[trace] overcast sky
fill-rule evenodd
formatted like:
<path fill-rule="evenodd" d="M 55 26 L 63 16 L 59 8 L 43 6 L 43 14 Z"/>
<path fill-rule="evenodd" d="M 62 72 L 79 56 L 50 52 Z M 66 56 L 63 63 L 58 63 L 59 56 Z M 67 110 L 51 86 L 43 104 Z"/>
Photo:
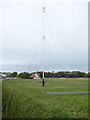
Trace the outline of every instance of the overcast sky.
<path fill-rule="evenodd" d="M 45 44 L 44 64 L 44 68 L 46 71 L 53 70 L 57 71 L 58 70 L 78 70 L 87 72 L 88 70 L 88 3 L 87 1 L 85 2 L 44 2 L 46 3 L 40 2 L 23 2 L 5 3 L 7 2 L 0 3 L 0 18 L 1 16 L 0 25 L 0 37 L 1 39 L 0 44 L 2 41 L 2 55 L 0 50 L 0 55 L 2 58 L 2 62 L 4 71 L 14 71 L 16 70 L 20 72 L 21 71 L 29 70 L 28 65 L 30 66 L 30 71 L 35 70 L 42 70 L 43 60 L 42 48 L 43 48 L 42 32 L 43 28 L 42 29 L 43 23 L 43 18 L 42 7 L 44 6 L 46 7 L 45 14 L 45 39 L 44 46 Z M 32 57 L 35 56 L 34 58 Z"/>

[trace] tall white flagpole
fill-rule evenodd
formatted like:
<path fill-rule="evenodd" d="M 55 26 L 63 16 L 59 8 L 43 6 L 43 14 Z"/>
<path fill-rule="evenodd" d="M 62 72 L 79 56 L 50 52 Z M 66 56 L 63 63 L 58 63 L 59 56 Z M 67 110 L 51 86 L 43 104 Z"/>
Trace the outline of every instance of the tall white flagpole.
<path fill-rule="evenodd" d="M 42 85 L 43 87 L 45 83 L 44 80 L 44 42 L 45 38 L 44 33 L 44 19 L 45 7 L 43 7 L 43 39 L 42 37 L 43 41 L 43 78 Z"/>

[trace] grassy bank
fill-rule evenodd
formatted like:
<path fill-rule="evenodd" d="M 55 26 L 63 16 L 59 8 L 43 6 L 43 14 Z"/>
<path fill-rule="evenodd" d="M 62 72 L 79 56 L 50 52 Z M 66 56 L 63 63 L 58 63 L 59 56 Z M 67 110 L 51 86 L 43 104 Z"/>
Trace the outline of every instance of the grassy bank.
<path fill-rule="evenodd" d="M 52 79 L 47 79 L 45 80 L 46 82 L 44 87 L 42 87 L 41 82 L 42 80 L 25 79 L 9 80 L 3 80 L 2 85 L 2 91 L 3 99 L 2 97 L 3 103 L 3 118 L 87 118 L 88 116 L 88 94 L 80 94 L 62 95 L 50 95 L 42 93 L 42 92 L 51 91 L 87 91 L 88 89 L 88 79 L 86 78 L 56 78 Z"/>

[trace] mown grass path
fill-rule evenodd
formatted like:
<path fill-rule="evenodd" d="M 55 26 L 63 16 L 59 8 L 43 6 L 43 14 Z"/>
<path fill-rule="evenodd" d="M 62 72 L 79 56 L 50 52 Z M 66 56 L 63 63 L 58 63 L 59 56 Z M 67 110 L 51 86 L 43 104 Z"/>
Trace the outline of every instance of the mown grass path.
<path fill-rule="evenodd" d="M 90 93 L 90 91 L 66 91 L 64 92 L 44 92 L 47 94 L 75 94 L 86 93 Z M 43 93 L 43 92 L 42 91 L 42 93 Z"/>

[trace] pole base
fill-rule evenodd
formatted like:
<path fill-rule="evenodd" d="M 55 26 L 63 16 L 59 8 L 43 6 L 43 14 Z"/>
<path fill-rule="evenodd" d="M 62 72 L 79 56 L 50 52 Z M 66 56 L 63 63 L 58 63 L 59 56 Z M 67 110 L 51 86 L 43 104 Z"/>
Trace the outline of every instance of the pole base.
<path fill-rule="evenodd" d="M 42 85 L 43 87 L 45 83 L 43 78 Z"/>

